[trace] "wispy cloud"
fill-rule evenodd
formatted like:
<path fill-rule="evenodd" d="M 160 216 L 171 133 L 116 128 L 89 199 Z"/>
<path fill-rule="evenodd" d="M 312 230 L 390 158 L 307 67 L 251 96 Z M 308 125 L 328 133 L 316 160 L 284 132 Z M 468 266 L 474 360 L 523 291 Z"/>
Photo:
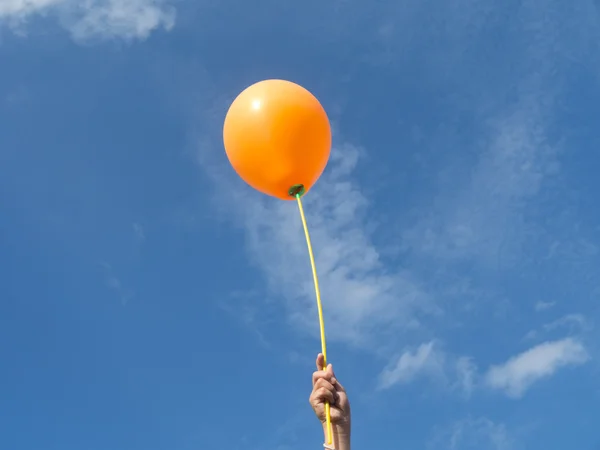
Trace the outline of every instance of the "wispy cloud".
<path fill-rule="evenodd" d="M 561 340 L 542 343 L 510 359 L 503 364 L 491 367 L 485 376 L 486 383 L 490 388 L 504 391 L 509 397 L 520 398 L 536 382 L 551 376 L 560 369 L 569 366 L 575 366 L 583 364 L 588 361 L 589 355 L 581 342 L 572 338 L 566 338 Z"/>
<path fill-rule="evenodd" d="M 134 294 L 131 290 L 124 286 L 121 280 L 115 273 L 114 269 L 110 264 L 103 262 L 100 263 L 104 270 L 104 280 L 106 287 L 115 293 L 119 298 L 119 299 L 124 306 L 133 298 Z"/>
<path fill-rule="evenodd" d="M 467 394 L 483 383 L 473 359 L 448 355 L 431 342 L 441 338 L 449 322 L 467 328 L 472 317 L 463 312 L 479 308 L 509 311 L 511 300 L 504 290 L 507 279 L 524 274 L 524 267 L 538 272 L 545 258 L 554 258 L 569 247 L 568 225 L 551 229 L 548 218 L 563 208 L 561 188 L 561 152 L 565 151 L 564 143 L 553 128 L 561 89 L 555 59 L 545 57 L 561 42 L 554 23 L 535 19 L 534 35 L 527 34 L 510 73 L 505 73 L 498 88 L 498 79 L 483 71 L 477 80 L 465 75 L 464 68 L 450 76 L 465 90 L 455 94 L 457 99 L 448 114 L 464 114 L 472 119 L 448 125 L 458 140 L 446 140 L 439 129 L 421 137 L 420 147 L 437 147 L 423 165 L 431 185 L 414 187 L 418 199 L 412 211 L 385 211 L 387 215 L 402 214 L 403 218 L 387 228 L 394 228 L 385 248 L 378 247 L 370 232 L 377 223 L 377 213 L 352 171 L 360 159 L 360 150 L 351 145 L 337 144 L 327 173 L 306 199 L 324 297 L 329 337 L 362 345 L 375 335 L 391 335 L 389 353 L 396 354 L 379 378 L 382 388 L 412 381 L 420 376 L 443 373 L 441 377 Z M 294 203 L 276 202 L 243 188 L 222 162 L 207 161 L 208 148 L 202 147 L 201 165 L 216 187 L 221 212 L 238 223 L 246 238 L 247 253 L 266 281 L 270 293 L 283 299 L 290 320 L 316 333 L 314 298 L 302 232 Z M 462 66 L 481 71 L 487 56 L 477 53 L 482 49 L 470 47 L 474 36 L 461 33 L 453 42 L 456 62 L 440 56 L 435 62 L 449 68 L 434 73 L 448 73 Z M 487 19 L 495 24 L 496 16 L 487 5 L 478 4 L 486 13 L 469 15 L 469 25 L 476 21 L 478 30 L 484 30 Z M 399 338 L 395 330 L 422 329 L 430 327 L 436 331 L 409 341 Z M 404 269 L 382 257 L 387 249 L 400 247 Z M 443 311 L 445 323 L 432 325 L 425 314 Z M 402 345 L 418 344 L 398 356 L 398 342 Z M 444 27 L 447 34 L 472 27 Z M 493 317 L 485 310 L 476 320 L 482 322 Z M 453 16 L 463 17 L 461 8 L 452 7 Z M 562 242 L 549 257 L 549 247 L 557 241 Z M 535 308 L 542 311 L 551 305 L 539 302 Z M 462 64 L 471 55 L 478 54 L 478 60 Z M 530 3 L 519 14 L 532 14 Z M 471 81 L 479 86 L 470 91 Z M 385 66 L 393 75 L 395 67 Z M 501 301 L 485 302 L 490 297 Z M 496 62 L 506 68 L 505 60 Z"/>
<path fill-rule="evenodd" d="M 506 425 L 495 422 L 485 417 L 477 418 L 470 417 L 465 419 L 455 422 L 449 426 L 436 430 L 428 446 L 428 450 L 514 450 L 518 448 L 515 440 L 509 431 Z"/>
<path fill-rule="evenodd" d="M 535 305 L 535 310 L 539 312 L 547 310 L 555 306 L 556 302 L 548 302 L 538 301 Z"/>
<path fill-rule="evenodd" d="M 574 313 L 563 316 L 555 320 L 543 324 L 540 328 L 531 330 L 525 335 L 524 339 L 533 339 L 545 337 L 547 339 L 548 334 L 557 330 L 567 330 L 571 336 L 591 331 L 593 329 L 593 325 L 583 314 Z"/>
<path fill-rule="evenodd" d="M 430 341 L 422 344 L 415 348 L 406 350 L 395 359 L 380 373 L 378 381 L 378 390 L 388 389 L 395 385 L 401 385 L 408 384 L 420 378 L 428 378 L 436 384 L 450 391 L 455 391 L 466 397 L 470 396 L 478 384 L 478 374 L 477 367 L 472 358 L 464 356 L 457 357 L 445 351 L 439 342 Z"/>
<path fill-rule="evenodd" d="M 32 14 L 43 12 L 49 8 L 57 5 L 63 2 L 65 0 L 3 0 L 0 4 L 0 17 L 5 17 L 24 18 Z"/>
<path fill-rule="evenodd" d="M 108 39 L 119 38 L 128 40 L 145 39 L 155 30 L 160 29 L 170 30 L 174 26 L 175 20 L 175 8 L 166 0 L 85 0 L 81 1 L 71 0 L 2 0 L 0 4 L 0 26 L 4 21 L 14 30 L 22 34 L 27 34 L 27 21 L 36 16 L 54 16 L 70 33 L 75 41 L 87 41 L 91 39 Z"/>
<path fill-rule="evenodd" d="M 560 328 L 565 328 L 581 330 L 585 330 L 588 326 L 588 322 L 583 314 L 568 314 L 560 318 L 544 325 L 544 329 L 548 331 L 554 330 Z"/>
<path fill-rule="evenodd" d="M 373 219 L 368 216 L 369 203 L 352 176 L 362 151 L 351 145 L 343 144 L 334 146 L 328 171 L 304 200 L 320 278 L 328 335 L 333 339 L 365 346 L 373 338 L 400 330 L 414 329 L 420 327 L 419 314 L 435 311 L 425 292 L 410 272 L 386 267 L 382 261 L 379 249 L 373 243 L 370 233 Z M 306 246 L 296 204 L 270 199 L 245 187 L 229 170 L 224 171 L 222 163 L 214 164 L 203 158 L 200 163 L 215 184 L 221 210 L 241 226 L 246 236 L 247 252 L 253 264 L 264 274 L 268 289 L 272 294 L 284 299 L 289 319 L 298 326 L 316 333 L 316 309 Z"/>
<path fill-rule="evenodd" d="M 509 397 L 520 398 L 535 383 L 556 373 L 561 368 L 580 365 L 588 361 L 589 355 L 581 342 L 573 338 L 566 338 L 561 340 L 545 342 L 511 358 L 502 364 L 492 366 L 485 372 L 480 372 L 474 359 L 467 356 L 455 356 L 443 350 L 439 343 L 431 342 L 423 343 L 419 347 L 405 351 L 380 373 L 377 387 L 382 390 L 398 385 L 408 384 L 420 378 L 428 378 L 447 390 L 458 392 L 468 398 L 477 389 L 485 388 L 504 391 Z"/>
<path fill-rule="evenodd" d="M 467 397 L 470 397 L 476 387 L 477 387 L 478 377 L 477 367 L 472 358 L 464 356 L 457 358 L 455 366 L 456 378 L 455 387 Z"/>
<path fill-rule="evenodd" d="M 435 377 L 443 376 L 444 370 L 445 358 L 443 354 L 435 348 L 433 342 L 429 342 L 419 346 L 414 352 L 410 351 L 404 352 L 391 366 L 387 368 L 380 374 L 379 381 L 379 388 L 386 389 L 396 384 L 404 384 L 413 381 L 418 375 L 427 375 Z"/>
<path fill-rule="evenodd" d="M 525 256 L 527 249 L 527 239 L 532 231 L 532 225 L 524 221 L 528 203 L 536 198 L 545 179 L 558 171 L 557 148 L 548 138 L 545 127 L 546 120 L 533 99 L 524 98 L 513 107 L 488 119 L 482 148 L 472 170 L 472 176 L 464 182 L 457 171 L 454 186 L 442 193 L 431 209 L 422 211 L 423 217 L 404 233 L 405 243 L 414 251 L 424 256 L 446 260 L 476 261 L 494 267 Z"/>

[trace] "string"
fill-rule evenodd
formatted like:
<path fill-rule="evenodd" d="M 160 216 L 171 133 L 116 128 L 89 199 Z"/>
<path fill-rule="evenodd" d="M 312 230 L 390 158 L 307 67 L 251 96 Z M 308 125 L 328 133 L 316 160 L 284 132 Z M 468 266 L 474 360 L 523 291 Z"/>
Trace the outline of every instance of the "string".
<path fill-rule="evenodd" d="M 319 320 L 322 352 L 324 360 L 323 363 L 323 370 L 327 370 L 327 359 L 326 342 L 324 324 L 323 311 L 320 292 L 317 271 L 310 236 L 304 211 L 301 199 L 302 192 L 298 192 L 296 197 L 305 234 L 312 270 L 317 302 Z M 328 401 L 326 401 L 325 406 L 327 433 L 327 444 L 332 445 L 332 428 L 330 412 L 330 405 Z"/>

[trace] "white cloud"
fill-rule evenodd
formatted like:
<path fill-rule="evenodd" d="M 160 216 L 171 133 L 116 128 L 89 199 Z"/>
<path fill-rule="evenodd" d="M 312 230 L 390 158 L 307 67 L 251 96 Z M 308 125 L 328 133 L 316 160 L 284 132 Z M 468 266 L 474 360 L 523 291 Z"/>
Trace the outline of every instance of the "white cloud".
<path fill-rule="evenodd" d="M 552 375 L 558 370 L 563 367 L 580 365 L 588 361 L 589 355 L 580 341 L 570 338 L 557 341 L 545 342 L 511 358 L 502 365 L 492 366 L 488 371 L 485 377 L 487 385 L 494 389 L 502 390 L 509 396 L 515 398 L 522 397 L 527 390 L 536 382 Z"/>
<path fill-rule="evenodd" d="M 445 352 L 434 342 L 423 343 L 418 348 L 405 351 L 380 373 L 378 389 L 387 389 L 398 384 L 408 384 L 420 377 L 432 379 L 444 387 L 469 397 L 476 388 L 483 387 L 504 391 L 510 397 L 519 398 L 536 382 L 544 378 L 548 378 L 561 368 L 583 364 L 590 358 L 581 342 L 571 338 L 566 338 L 561 340 L 545 342 L 511 358 L 503 364 L 490 367 L 482 378 L 473 359 L 465 356 L 457 357 Z"/>
<path fill-rule="evenodd" d="M 434 311 L 428 298 L 408 271 L 386 268 L 368 230 L 373 220 L 367 213 L 369 203 L 351 177 L 360 156 L 360 150 L 350 145 L 336 145 L 332 150 L 332 156 L 326 173 L 304 200 L 308 223 L 314 247 L 324 306 L 327 334 L 330 339 L 346 341 L 360 346 L 365 345 L 373 338 L 398 331 L 419 327 L 418 313 Z M 317 316 L 313 285 L 306 246 L 296 203 L 272 199 L 245 187 L 228 168 L 224 175 L 222 163 L 214 164 L 206 160 L 206 153 L 202 153 L 201 165 L 217 187 L 216 199 L 221 211 L 241 227 L 246 237 L 247 252 L 252 262 L 264 274 L 270 294 L 282 299 L 290 320 L 302 329 L 317 333 Z"/>
<path fill-rule="evenodd" d="M 428 446 L 428 450 L 513 450 L 517 448 L 517 444 L 505 425 L 497 423 L 487 418 L 484 417 L 480 418 L 468 418 L 458 421 L 443 429 L 436 430 L 433 437 Z"/>
<path fill-rule="evenodd" d="M 90 39 L 105 39 L 120 38 L 128 40 L 139 39 L 146 39 L 150 33 L 160 28 L 169 30 L 174 26 L 175 16 L 175 9 L 165 0 L 85 0 L 81 1 L 71 0 L 0 0 L 0 26 L 4 20 L 12 28 L 18 31 L 22 34 L 26 34 L 26 22 L 35 16 L 52 14 L 62 23 L 76 41 L 86 41 Z"/>
<path fill-rule="evenodd" d="M 379 385 L 380 389 L 386 389 L 396 384 L 403 384 L 411 382 L 420 374 L 439 375 L 443 373 L 444 359 L 444 355 L 435 348 L 433 342 L 420 345 L 414 352 L 408 351 L 404 352 L 397 360 L 394 364 L 387 368 L 380 374 L 379 381 Z"/>
<path fill-rule="evenodd" d="M 79 7 L 74 21 L 68 26 L 75 40 L 84 40 L 97 37 L 106 38 L 146 39 L 151 32 L 159 28 L 169 30 L 174 26 L 175 12 L 173 8 L 167 6 L 163 1 L 157 0 L 89 0 Z"/>
<path fill-rule="evenodd" d="M 52 6 L 62 3 L 65 0 L 0 0 L 0 18 L 7 17 L 25 17 L 31 14 L 40 13 Z"/>
<path fill-rule="evenodd" d="M 477 384 L 477 368 L 472 359 L 468 357 L 456 357 L 444 351 L 438 343 L 432 341 L 422 344 L 415 349 L 405 351 L 380 373 L 378 383 L 378 389 L 383 390 L 398 384 L 408 384 L 420 377 L 428 378 L 451 391 L 457 391 L 467 397 L 471 395 Z"/>

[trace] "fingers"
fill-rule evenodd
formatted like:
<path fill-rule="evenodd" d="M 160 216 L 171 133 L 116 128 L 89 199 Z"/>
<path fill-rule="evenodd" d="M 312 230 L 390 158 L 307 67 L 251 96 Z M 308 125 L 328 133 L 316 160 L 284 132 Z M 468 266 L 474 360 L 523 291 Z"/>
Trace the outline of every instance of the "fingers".
<path fill-rule="evenodd" d="M 336 391 L 339 392 L 346 392 L 345 389 L 334 376 L 330 381 L 333 385 L 334 386 Z"/>
<path fill-rule="evenodd" d="M 345 388 L 340 384 L 335 375 L 332 364 L 328 364 L 324 371 L 324 362 L 325 362 L 323 354 L 319 353 L 317 357 L 316 362 L 317 371 L 313 373 L 312 380 L 313 387 L 319 380 L 323 379 L 327 381 L 334 387 L 334 391 L 339 392 L 345 392 Z"/>
<path fill-rule="evenodd" d="M 313 389 L 313 391 L 310 397 L 310 402 L 314 407 L 327 401 L 332 405 L 335 405 L 339 397 L 334 387 L 330 382 L 323 378 L 320 378 L 316 383 Z"/>
<path fill-rule="evenodd" d="M 326 370 L 323 370 L 323 355 L 319 353 L 316 363 L 317 367 L 317 371 L 313 373 L 312 380 L 313 385 L 320 379 L 325 379 L 332 383 L 336 388 L 337 391 L 345 392 L 344 387 L 340 384 L 335 375 L 332 364 L 328 364 Z"/>
<path fill-rule="evenodd" d="M 324 378 L 320 378 L 315 384 L 313 390 L 317 390 L 321 388 L 324 388 L 332 392 L 335 392 L 335 388 L 331 382 Z"/>
<path fill-rule="evenodd" d="M 329 373 L 332 376 L 334 376 L 333 368 L 332 364 L 328 364 L 326 369 L 325 371 Z"/>
<path fill-rule="evenodd" d="M 326 370 L 328 371 L 323 370 L 319 370 L 315 372 L 314 371 L 312 378 L 313 385 L 320 379 L 326 379 L 327 381 L 331 381 L 331 380 L 334 376 L 332 370 Z"/>
<path fill-rule="evenodd" d="M 315 382 L 313 389 L 313 394 L 310 396 L 313 397 L 317 400 L 323 401 L 328 400 L 331 404 L 335 404 L 339 398 L 339 396 L 335 387 L 331 382 L 324 378 L 320 378 Z"/>
<path fill-rule="evenodd" d="M 325 388 L 320 388 L 315 390 L 312 397 L 313 404 L 318 404 L 326 402 L 326 401 L 330 403 L 330 405 L 335 405 L 336 398 L 333 391 L 331 391 Z"/>
<path fill-rule="evenodd" d="M 322 371 L 324 367 L 324 361 L 325 363 L 324 355 L 321 353 L 319 353 L 317 357 L 316 362 L 317 371 Z"/>
<path fill-rule="evenodd" d="M 321 371 L 326 370 L 331 371 L 333 374 L 333 370 L 331 364 L 329 364 L 326 369 L 325 366 L 325 358 L 323 354 L 319 353 L 317 357 L 316 362 L 317 371 Z"/>

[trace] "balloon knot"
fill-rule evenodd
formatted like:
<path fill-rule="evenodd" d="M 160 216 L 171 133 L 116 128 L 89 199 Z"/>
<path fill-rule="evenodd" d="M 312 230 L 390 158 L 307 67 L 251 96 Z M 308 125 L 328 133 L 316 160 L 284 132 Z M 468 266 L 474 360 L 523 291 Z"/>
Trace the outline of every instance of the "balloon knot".
<path fill-rule="evenodd" d="M 288 194 L 292 197 L 296 197 L 300 196 L 301 197 L 303 196 L 305 192 L 305 188 L 303 184 L 298 184 L 293 186 L 289 188 Z"/>

